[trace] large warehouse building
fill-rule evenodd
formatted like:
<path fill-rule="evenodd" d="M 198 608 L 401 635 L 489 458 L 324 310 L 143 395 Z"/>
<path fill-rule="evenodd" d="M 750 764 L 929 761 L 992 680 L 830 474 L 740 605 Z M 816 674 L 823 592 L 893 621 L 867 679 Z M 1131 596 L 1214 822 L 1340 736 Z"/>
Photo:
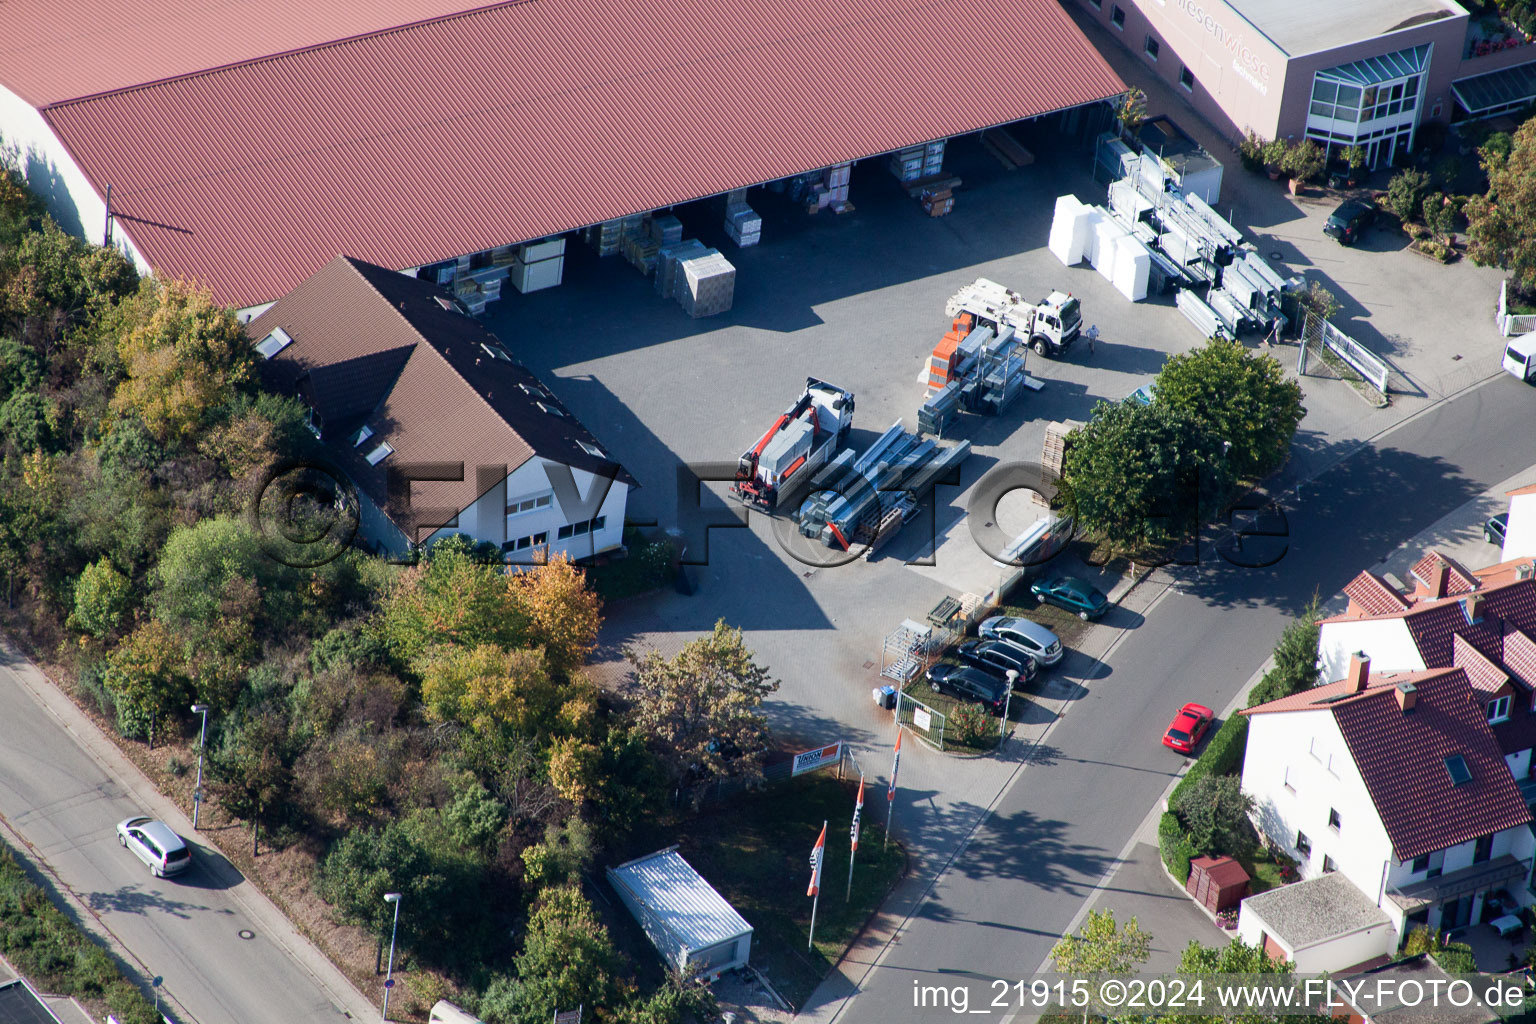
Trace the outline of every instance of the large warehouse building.
<path fill-rule="evenodd" d="M 1426 121 L 1456 121 L 1491 117 L 1522 108 L 1536 98 L 1536 49 L 1511 27 L 1497 27 L 1448 0 L 1075 0 L 1108 27 L 1112 35 L 1186 95 L 1192 105 L 1234 140 L 1251 129 L 1263 138 L 1312 138 L 1333 148 L 1358 144 L 1365 149 L 1369 167 L 1388 165 L 1413 142 L 1417 128 Z"/>
<path fill-rule="evenodd" d="M 0 137 L 62 224 L 94 240 L 107 236 L 156 273 L 198 278 L 224 303 L 255 313 L 341 253 L 402 271 L 445 263 L 631 215 L 1115 97 L 1125 87 L 1054 0 L 634 0 L 623 5 L 556 0 L 387 0 L 310 5 L 287 0 L 150 0 L 126 5 L 99 0 L 13 0 L 0 5 Z"/>

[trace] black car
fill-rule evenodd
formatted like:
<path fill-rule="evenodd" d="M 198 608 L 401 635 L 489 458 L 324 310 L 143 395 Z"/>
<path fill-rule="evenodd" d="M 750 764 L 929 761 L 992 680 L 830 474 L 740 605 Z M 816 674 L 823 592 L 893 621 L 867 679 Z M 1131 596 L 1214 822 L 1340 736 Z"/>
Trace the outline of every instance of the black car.
<path fill-rule="evenodd" d="M 958 658 L 964 663 L 1006 680 L 1006 673 L 1011 670 L 1019 672 L 1018 681 L 1024 684 L 1030 681 L 1039 673 L 1038 665 L 1028 652 L 1004 641 L 994 640 L 972 639 L 961 644 L 956 651 Z"/>
<path fill-rule="evenodd" d="M 1373 205 L 1357 200 L 1346 200 L 1329 216 L 1324 228 L 1324 234 L 1337 239 L 1342 245 L 1351 245 L 1359 239 L 1376 218 L 1376 209 Z"/>
<path fill-rule="evenodd" d="M 1496 515 L 1485 522 L 1483 530 L 1487 543 L 1503 547 L 1505 539 L 1509 517 L 1507 512 Z"/>
<path fill-rule="evenodd" d="M 997 715 L 1003 714 L 1008 699 L 1009 689 L 1007 682 L 977 668 L 940 663 L 933 666 L 926 672 L 926 677 L 934 691 L 948 693 L 963 700 L 981 704 Z"/>

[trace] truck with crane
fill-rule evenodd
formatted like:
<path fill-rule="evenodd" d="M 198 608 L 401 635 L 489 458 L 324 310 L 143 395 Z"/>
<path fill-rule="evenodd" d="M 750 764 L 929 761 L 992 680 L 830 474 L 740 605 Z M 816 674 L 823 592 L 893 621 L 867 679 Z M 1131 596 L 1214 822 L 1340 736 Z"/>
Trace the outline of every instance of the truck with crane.
<path fill-rule="evenodd" d="M 950 298 L 945 307 L 945 315 L 952 320 L 968 313 L 974 326 L 987 327 L 1000 337 L 1003 327 L 1010 327 L 1018 338 L 1040 355 L 1058 356 L 1065 353 L 1080 335 L 1082 326 L 1081 305 L 1071 294 L 1053 291 L 1041 302 L 1029 303 L 1018 293 L 990 279 L 980 278 Z"/>
<path fill-rule="evenodd" d="M 853 392 L 808 376 L 803 394 L 753 446 L 739 457 L 732 493 L 741 501 L 764 512 L 773 512 L 780 502 L 830 460 L 851 432 L 854 401 Z"/>

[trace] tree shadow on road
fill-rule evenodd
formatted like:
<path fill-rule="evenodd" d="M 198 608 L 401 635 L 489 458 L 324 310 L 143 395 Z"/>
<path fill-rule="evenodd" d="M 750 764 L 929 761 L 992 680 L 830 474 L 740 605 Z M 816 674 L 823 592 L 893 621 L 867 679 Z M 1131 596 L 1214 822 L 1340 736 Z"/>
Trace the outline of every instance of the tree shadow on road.
<path fill-rule="evenodd" d="M 208 907 L 179 899 L 168 893 L 143 888 L 136 884 L 122 886 L 113 891 L 101 891 L 82 893 L 81 897 L 95 913 L 117 912 L 147 916 L 152 913 L 188 920 L 194 911 L 208 911 Z M 166 878 L 165 883 L 177 884 L 176 880 Z M 233 911 L 225 910 L 219 912 L 228 914 Z"/>

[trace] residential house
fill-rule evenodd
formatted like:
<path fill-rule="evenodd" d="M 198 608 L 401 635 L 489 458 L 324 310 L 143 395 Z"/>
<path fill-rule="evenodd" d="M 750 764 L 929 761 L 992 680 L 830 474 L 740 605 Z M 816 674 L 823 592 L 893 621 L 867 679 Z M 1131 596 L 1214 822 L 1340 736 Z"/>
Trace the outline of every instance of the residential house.
<path fill-rule="evenodd" d="M 298 396 L 310 410 L 310 426 L 330 460 L 355 484 L 361 506 L 359 536 L 373 549 L 398 557 L 457 532 L 498 546 L 509 561 L 527 564 L 554 552 L 580 559 L 620 548 L 628 493 L 637 482 L 534 374 L 512 357 L 497 338 L 436 285 L 354 259 L 338 256 L 245 327 L 260 356 L 263 386 L 279 393 Z"/>
<path fill-rule="evenodd" d="M 1501 558 L 1505 562 L 1523 558 L 1536 558 L 1536 483 L 1507 492 L 1509 499 L 1508 520 Z"/>
<path fill-rule="evenodd" d="M 1265 837 L 1298 861 L 1305 880 L 1336 872 L 1345 876 L 1391 923 L 1390 933 L 1377 932 L 1374 951 L 1355 943 L 1346 954 L 1391 952 L 1416 923 L 1446 930 L 1483 920 L 1489 897 L 1505 889 L 1517 902 L 1529 903 L 1528 885 L 1536 839 L 1529 825 L 1533 818 L 1508 766 L 1485 709 L 1491 677 L 1475 682 L 1467 668 L 1449 667 L 1408 672 L 1373 672 L 1370 658 L 1357 653 L 1341 680 L 1241 711 L 1249 720 L 1242 789 L 1254 798 L 1256 823 Z M 1359 963 L 1363 958 L 1313 965 L 1310 969 L 1339 969 Z"/>

